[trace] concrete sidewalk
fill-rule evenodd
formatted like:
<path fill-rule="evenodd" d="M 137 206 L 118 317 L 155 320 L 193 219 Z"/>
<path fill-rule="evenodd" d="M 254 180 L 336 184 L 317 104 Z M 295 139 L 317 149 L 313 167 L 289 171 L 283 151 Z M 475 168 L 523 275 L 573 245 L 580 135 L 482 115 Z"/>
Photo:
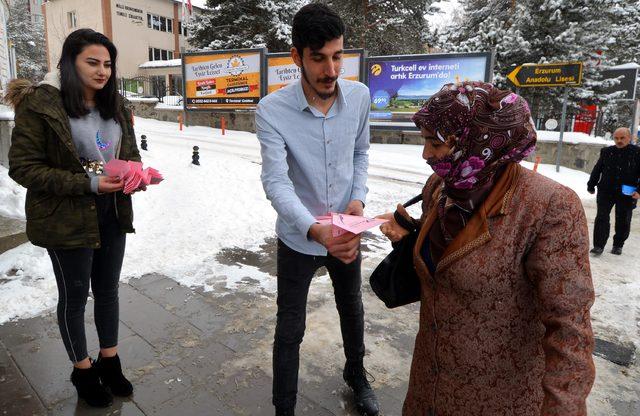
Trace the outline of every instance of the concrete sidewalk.
<path fill-rule="evenodd" d="M 71 367 L 63 347 L 54 313 L 0 325 L 0 415 L 172 415 L 186 416 L 219 415 L 274 415 L 271 400 L 271 355 L 276 310 L 275 293 L 250 276 L 256 268 L 275 279 L 275 239 L 268 239 L 257 252 L 234 248 L 222 249 L 215 257 L 215 262 L 238 266 L 246 275 L 237 286 L 227 287 L 224 277 L 210 276 L 213 291 L 187 288 L 162 275 L 149 274 L 120 285 L 120 354 L 126 374 L 132 380 L 135 390 L 132 398 L 124 400 L 117 399 L 112 407 L 105 409 L 91 409 L 78 399 L 69 378 Z M 330 280 L 322 268 L 310 287 L 307 311 L 307 331 L 302 345 L 297 415 L 340 416 L 355 415 L 350 392 L 341 375 L 344 358 L 338 318 Z M 375 379 L 372 383 L 380 401 L 383 415 L 400 416 L 406 390 L 415 337 L 418 329 L 418 303 L 389 311 L 373 294 L 367 281 L 370 272 L 381 259 L 365 255 L 363 266 L 363 300 L 365 307 L 365 340 L 367 351 L 365 366 Z M 631 351 L 616 343 L 596 342 L 596 382 L 589 398 L 589 414 L 593 416 L 636 416 L 640 414 L 640 371 Z M 96 358 L 98 342 L 93 321 L 93 303 L 90 299 L 86 311 L 87 340 L 91 356 Z M 363 252 L 367 252 L 367 245 L 375 241 L 363 239 Z"/>
<path fill-rule="evenodd" d="M 28 241 L 25 232 L 25 226 L 26 224 L 24 220 L 13 219 L 0 216 L 0 254 Z"/>
<path fill-rule="evenodd" d="M 275 302 L 271 296 L 229 293 L 221 297 L 190 290 L 161 275 L 147 275 L 142 278 L 121 286 L 120 351 L 125 371 L 135 385 L 134 397 L 126 400 L 117 399 L 111 408 L 99 410 L 88 408 L 77 396 L 69 378 L 71 368 L 61 341 L 54 314 L 0 325 L 0 414 L 5 415 L 238 415 L 272 415 L 270 360 L 255 360 L 268 352 L 274 326 Z M 313 357 L 303 346 L 300 391 L 296 413 L 304 415 L 354 415 L 349 390 L 341 379 L 341 367 L 323 368 L 323 362 L 312 363 Z M 396 388 L 384 387 L 374 381 L 382 406 L 388 415 L 399 415 L 406 388 L 406 382 Z M 86 315 L 88 345 L 96 348 L 97 342 L 90 300 Z M 409 352 L 412 348 L 412 340 L 406 337 L 402 345 Z M 320 336 L 309 327 L 307 337 Z M 336 363 L 345 358 L 336 350 Z M 324 307 L 310 304 L 309 310 Z M 98 354 L 95 348 L 90 354 L 94 357 Z"/>

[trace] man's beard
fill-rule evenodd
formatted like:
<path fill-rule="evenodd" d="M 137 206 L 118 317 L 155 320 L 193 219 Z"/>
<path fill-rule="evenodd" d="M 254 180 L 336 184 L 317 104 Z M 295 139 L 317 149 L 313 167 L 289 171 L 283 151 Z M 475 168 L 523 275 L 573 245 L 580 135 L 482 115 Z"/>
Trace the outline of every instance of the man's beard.
<path fill-rule="evenodd" d="M 337 93 L 337 84 L 331 93 L 322 93 L 315 89 L 309 80 L 303 65 L 302 64 L 301 70 L 303 76 L 307 83 L 313 90 L 320 99 L 326 100 L 336 95 Z M 318 81 L 322 82 L 326 82 L 335 81 L 339 78 L 337 77 L 327 77 Z"/>

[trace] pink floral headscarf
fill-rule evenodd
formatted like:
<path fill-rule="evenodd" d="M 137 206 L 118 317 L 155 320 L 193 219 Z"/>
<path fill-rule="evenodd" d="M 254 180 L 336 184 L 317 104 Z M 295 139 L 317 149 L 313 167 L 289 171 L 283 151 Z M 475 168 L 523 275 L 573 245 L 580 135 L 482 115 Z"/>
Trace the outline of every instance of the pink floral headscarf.
<path fill-rule="evenodd" d="M 493 181 L 496 172 L 507 163 L 520 161 L 535 150 L 536 134 L 527 102 L 521 97 L 509 91 L 500 90 L 491 84 L 479 82 L 465 82 L 461 84 L 447 84 L 437 93 L 429 99 L 419 111 L 415 113 L 412 119 L 417 126 L 429 129 L 444 143 L 451 135 L 453 139 L 453 153 L 430 164 L 436 174 L 444 179 L 445 187 L 462 190 L 476 190 Z"/>

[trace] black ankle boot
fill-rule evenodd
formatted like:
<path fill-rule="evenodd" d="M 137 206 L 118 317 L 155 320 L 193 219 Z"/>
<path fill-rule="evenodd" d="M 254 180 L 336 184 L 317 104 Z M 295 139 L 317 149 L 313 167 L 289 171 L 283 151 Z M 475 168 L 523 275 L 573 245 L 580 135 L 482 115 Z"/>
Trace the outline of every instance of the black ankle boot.
<path fill-rule="evenodd" d="M 358 411 L 361 415 L 368 416 L 377 416 L 379 413 L 379 405 L 375 394 L 366 377 L 366 372 L 362 364 L 356 365 L 352 365 L 346 364 L 343 373 L 343 377 L 345 381 L 353 391 L 355 404 Z"/>
<path fill-rule="evenodd" d="M 276 411 L 275 415 L 278 416 L 295 416 L 295 412 L 294 408 L 286 408 L 276 407 Z"/>
<path fill-rule="evenodd" d="M 91 407 L 109 407 L 112 403 L 112 397 L 101 383 L 97 369 L 92 366 L 91 368 L 85 369 L 74 368 L 71 376 L 71 380 L 77 391 L 79 397 L 85 400 Z"/>
<path fill-rule="evenodd" d="M 100 378 L 104 386 L 109 388 L 113 395 L 124 397 L 130 396 L 133 392 L 133 387 L 123 374 L 119 357 L 116 355 L 112 357 L 103 357 L 99 355 L 99 356 L 95 363 L 99 373 Z"/>

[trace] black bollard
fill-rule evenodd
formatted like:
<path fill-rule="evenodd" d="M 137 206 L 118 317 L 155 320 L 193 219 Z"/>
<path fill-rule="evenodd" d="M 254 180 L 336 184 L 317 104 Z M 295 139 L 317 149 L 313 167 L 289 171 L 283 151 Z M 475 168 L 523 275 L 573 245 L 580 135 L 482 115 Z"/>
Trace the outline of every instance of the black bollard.
<path fill-rule="evenodd" d="M 199 160 L 199 149 L 198 145 L 193 147 L 192 164 L 196 165 L 200 165 Z"/>
<path fill-rule="evenodd" d="M 142 135 L 141 138 L 141 149 L 147 151 L 147 140 L 146 135 Z"/>

